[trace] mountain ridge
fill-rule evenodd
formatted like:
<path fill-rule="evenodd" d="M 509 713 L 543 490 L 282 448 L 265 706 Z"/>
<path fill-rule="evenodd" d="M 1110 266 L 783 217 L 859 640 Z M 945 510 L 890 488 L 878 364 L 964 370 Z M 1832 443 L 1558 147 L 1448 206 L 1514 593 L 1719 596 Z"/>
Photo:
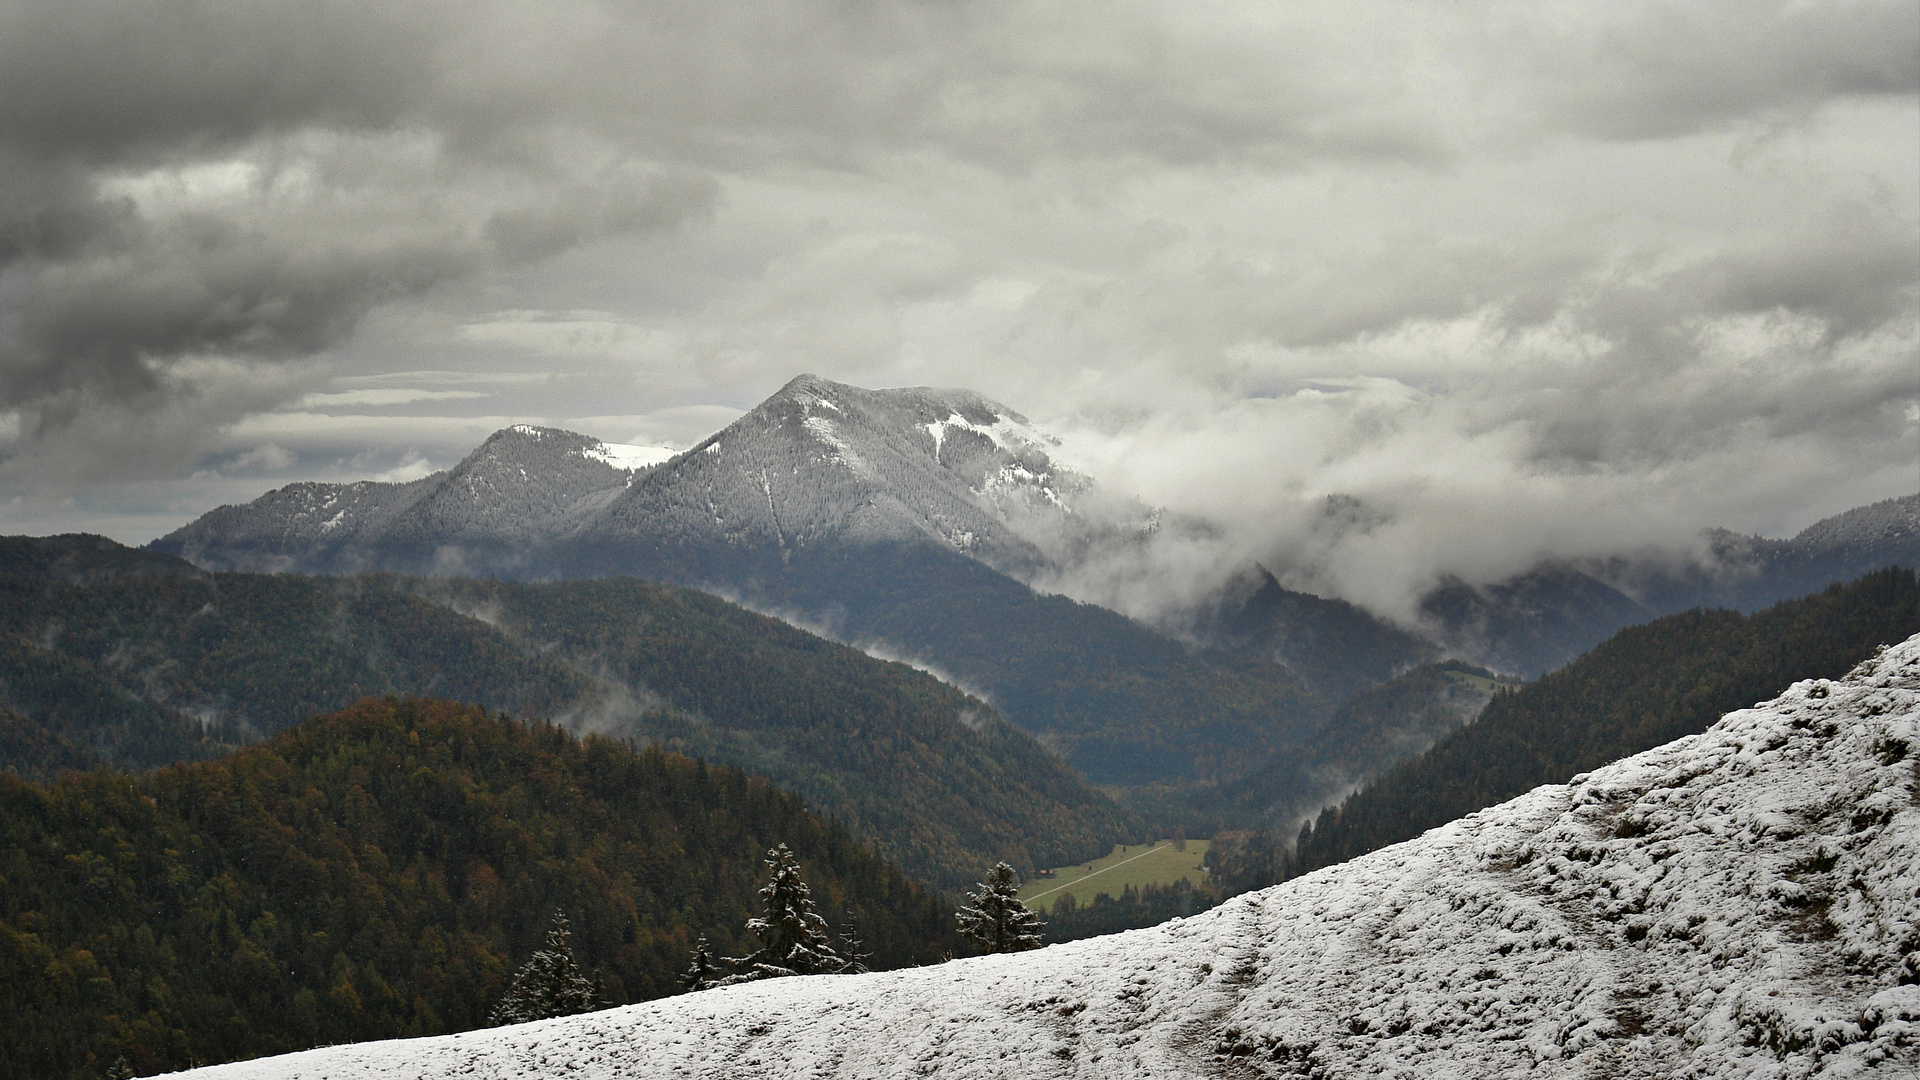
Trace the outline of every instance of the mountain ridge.
<path fill-rule="evenodd" d="M 1133 838 L 1144 828 L 986 704 L 905 665 L 882 661 L 691 589 L 624 579 L 541 584 L 380 574 L 329 578 L 183 570 L 94 581 L 87 565 L 153 564 L 169 557 L 98 546 L 82 536 L 69 544 L 0 541 L 0 554 L 29 549 L 44 572 L 37 577 L 0 574 L 0 703 L 43 733 L 0 731 L 0 766 L 59 770 L 92 753 L 108 764 L 134 769 L 212 758 L 373 693 L 429 694 L 664 745 L 677 752 L 742 765 L 799 792 L 923 881 L 955 888 L 1001 858 L 1027 868 L 1069 861 Z"/>

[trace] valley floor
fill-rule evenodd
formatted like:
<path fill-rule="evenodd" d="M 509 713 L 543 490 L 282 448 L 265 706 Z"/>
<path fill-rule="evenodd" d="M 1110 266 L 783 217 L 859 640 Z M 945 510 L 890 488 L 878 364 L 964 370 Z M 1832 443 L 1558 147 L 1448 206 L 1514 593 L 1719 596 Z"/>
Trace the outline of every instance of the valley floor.
<path fill-rule="evenodd" d="M 1834 1077 L 1920 1073 L 1920 813 L 1914 791 L 1920 748 L 1920 637 L 1865 663 L 1843 682 L 1800 682 L 1775 702 L 1729 715 L 1710 730 L 1478 813 L 1411 841 L 1161 927 L 1016 954 L 883 974 L 776 980 L 523 1026 L 419 1040 L 335 1047 L 194 1072 L 199 1079 L 303 1080 L 390 1077 L 1090 1077 Z"/>

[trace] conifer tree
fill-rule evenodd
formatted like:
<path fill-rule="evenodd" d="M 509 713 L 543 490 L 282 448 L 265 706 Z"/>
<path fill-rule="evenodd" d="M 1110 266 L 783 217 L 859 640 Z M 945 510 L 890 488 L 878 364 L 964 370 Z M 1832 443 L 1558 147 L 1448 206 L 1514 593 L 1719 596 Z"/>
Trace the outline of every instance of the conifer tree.
<path fill-rule="evenodd" d="M 760 893 L 766 916 L 749 919 L 745 927 L 761 940 L 762 948 L 747 956 L 728 960 L 746 969 L 721 981 L 725 985 L 783 976 L 839 973 L 846 963 L 831 942 L 825 921 L 815 910 L 810 891 L 790 850 L 783 842 L 767 853 L 766 862 L 771 877 Z"/>
<path fill-rule="evenodd" d="M 601 1006 L 596 984 L 581 972 L 572 952 L 570 927 L 563 911 L 556 910 L 543 948 L 537 950 L 515 974 L 504 997 L 489 1016 L 490 1023 L 498 1026 L 593 1011 Z"/>
<path fill-rule="evenodd" d="M 1015 952 L 1039 948 L 1045 923 L 1038 914 L 1027 908 L 1018 898 L 1018 881 L 1015 869 L 1003 861 L 991 868 L 977 890 L 968 894 L 968 905 L 955 912 L 959 931 L 983 953 Z"/>
<path fill-rule="evenodd" d="M 845 929 L 842 936 L 844 958 L 841 973 L 850 974 L 863 974 L 870 970 L 864 962 L 870 956 L 859 930 L 854 910 L 850 905 L 844 909 L 845 919 Z"/>
<path fill-rule="evenodd" d="M 687 992 L 697 992 L 719 984 L 722 980 L 718 959 L 713 952 L 705 935 L 700 935 L 693 951 L 689 968 L 677 978 Z"/>

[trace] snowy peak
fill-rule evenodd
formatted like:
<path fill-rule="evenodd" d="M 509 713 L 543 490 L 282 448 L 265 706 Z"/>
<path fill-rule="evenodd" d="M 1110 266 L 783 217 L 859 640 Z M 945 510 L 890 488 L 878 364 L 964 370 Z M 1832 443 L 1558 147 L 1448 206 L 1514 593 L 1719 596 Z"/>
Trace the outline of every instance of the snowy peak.
<path fill-rule="evenodd" d="M 658 447 L 609 444 L 570 431 L 518 424 L 495 433 L 450 471 L 410 484 L 299 484 L 243 506 L 220 508 L 153 545 L 211 568 L 257 570 L 354 571 L 377 568 L 416 572 L 548 575 L 559 572 L 633 571 L 636 565 L 719 551 L 787 557 L 802 548 L 891 542 L 932 543 L 1024 577 L 1048 565 L 1067 535 L 1090 528 L 1078 510 L 1093 489 L 1092 480 L 1053 460 L 1057 441 L 1008 408 L 965 390 L 867 390 L 803 374 L 726 428 L 682 454 Z M 1149 518 L 1145 508 L 1108 500 L 1124 517 Z"/>
<path fill-rule="evenodd" d="M 678 452 L 666 447 L 607 443 L 566 430 L 525 425 L 513 425 L 494 434 L 466 461 L 470 462 L 484 453 L 521 462 L 557 451 L 562 456 L 597 462 L 619 471 L 630 473 L 653 467 L 675 456 Z"/>
<path fill-rule="evenodd" d="M 152 545 L 210 569 L 353 572 L 379 568 L 410 572 L 481 573 L 515 572 L 526 567 L 537 546 L 573 531 L 674 452 L 665 448 L 610 444 L 563 429 L 516 425 L 498 431 L 452 469 L 409 483 L 299 483 L 271 492 L 248 505 L 219 508 Z"/>
<path fill-rule="evenodd" d="M 916 388 L 873 391 L 802 374 L 728 430 L 780 433 L 822 447 L 831 461 L 855 471 L 871 470 L 878 459 L 898 459 L 931 473 L 947 473 L 991 506 L 1013 491 L 1031 492 L 1044 502 L 1067 510 L 1067 499 L 1091 485 L 1089 479 L 1052 461 L 1049 452 L 1059 441 L 1033 426 L 1020 414 L 969 391 Z"/>
<path fill-rule="evenodd" d="M 783 552 L 833 543 L 933 542 L 1006 569 L 1028 569 L 1045 562 L 1035 535 L 1055 531 L 1074 511 L 1074 501 L 1093 488 L 1090 479 L 1055 462 L 1049 452 L 1057 443 L 1013 411 L 968 391 L 927 389 L 866 390 L 804 374 L 718 433 L 636 485 L 584 534 L 591 544 L 614 547 L 659 543 L 730 546 Z"/>
<path fill-rule="evenodd" d="M 1422 1077 L 1857 1077 L 1877 1069 L 1904 1076 L 1920 1065 L 1920 809 L 1915 806 L 1920 737 L 1920 636 L 1860 666 L 1843 681 L 1802 681 L 1776 700 L 1726 716 L 1714 728 L 1467 817 L 1416 839 L 1160 927 L 1013 954 L 883 974 L 777 979 L 540 1023 L 426 1039 L 336 1047 L 218 1067 L 189 1075 L 228 1078 L 482 1076 L 603 1080 L 626 1076 L 1001 1077 L 1417 1076 Z"/>

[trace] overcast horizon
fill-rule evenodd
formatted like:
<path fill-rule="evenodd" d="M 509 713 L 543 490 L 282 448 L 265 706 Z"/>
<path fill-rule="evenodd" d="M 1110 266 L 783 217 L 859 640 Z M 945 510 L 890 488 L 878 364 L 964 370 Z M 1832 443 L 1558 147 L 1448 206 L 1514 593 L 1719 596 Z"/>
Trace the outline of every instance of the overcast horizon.
<path fill-rule="evenodd" d="M 133 544 L 293 480 L 409 479 L 449 466 L 507 423 L 555 424 L 610 441 L 688 447 L 803 371 L 862 386 L 963 386 L 1002 402 L 1065 439 L 1067 454 L 1112 489 L 1224 524 L 1248 557 L 1328 543 L 1316 522 L 1328 495 L 1354 495 L 1375 516 L 1328 559 L 1336 592 L 1386 565 L 1488 581 L 1542 558 L 1688 546 L 1705 526 L 1780 536 L 1847 508 L 1920 490 L 1920 13 L 1913 3 L 854 4 L 303 2 L 0 3 L 0 534 L 93 530 Z"/>

